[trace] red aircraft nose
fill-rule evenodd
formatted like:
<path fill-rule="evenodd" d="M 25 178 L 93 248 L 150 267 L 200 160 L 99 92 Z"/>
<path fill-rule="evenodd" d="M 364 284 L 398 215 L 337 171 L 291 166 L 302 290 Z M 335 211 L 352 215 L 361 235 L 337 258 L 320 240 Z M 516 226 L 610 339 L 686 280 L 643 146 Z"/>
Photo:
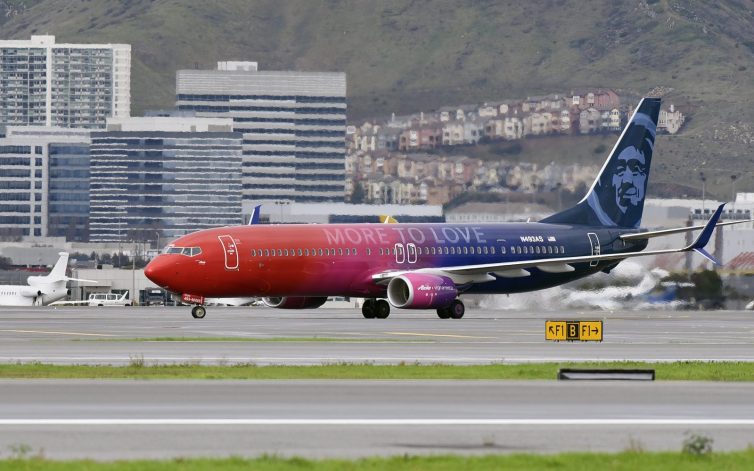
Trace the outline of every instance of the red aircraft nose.
<path fill-rule="evenodd" d="M 150 262 L 144 269 L 145 276 L 159 286 L 164 288 L 168 288 L 170 281 L 170 265 L 163 256 L 158 256 Z"/>

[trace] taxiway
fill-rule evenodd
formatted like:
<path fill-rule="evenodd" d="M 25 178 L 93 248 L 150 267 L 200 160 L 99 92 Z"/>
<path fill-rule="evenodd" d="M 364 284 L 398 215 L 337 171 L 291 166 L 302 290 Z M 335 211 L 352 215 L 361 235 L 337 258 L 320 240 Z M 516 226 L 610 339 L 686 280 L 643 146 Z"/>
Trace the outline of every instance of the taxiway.
<path fill-rule="evenodd" d="M 546 313 L 469 310 L 464 320 L 440 320 L 430 311 L 396 311 L 387 319 L 365 319 L 353 309 L 326 309 L 291 311 L 262 308 L 210 308 L 206 319 L 191 319 L 188 307 L 152 307 L 48 308 L 7 308 L 0 317 L 0 362 L 33 361 L 63 364 L 126 364 L 137 358 L 149 363 L 182 363 L 223 364 L 240 363 L 305 365 L 342 362 L 383 364 L 405 362 L 461 364 L 634 360 L 655 362 L 687 360 L 720 361 L 754 361 L 754 315 L 748 311 L 639 311 Z M 554 343 L 544 341 L 544 326 L 547 319 L 599 319 L 604 321 L 604 341 L 600 343 Z"/>

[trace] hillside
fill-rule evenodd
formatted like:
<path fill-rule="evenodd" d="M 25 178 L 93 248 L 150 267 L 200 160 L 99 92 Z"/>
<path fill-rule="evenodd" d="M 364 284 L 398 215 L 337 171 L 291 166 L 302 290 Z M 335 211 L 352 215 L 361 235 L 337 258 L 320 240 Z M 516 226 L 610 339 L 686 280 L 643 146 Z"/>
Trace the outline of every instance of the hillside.
<path fill-rule="evenodd" d="M 344 70 L 348 73 L 349 119 L 356 120 L 363 117 L 434 109 L 442 105 L 468 103 L 554 92 L 567 93 L 574 88 L 597 86 L 617 88 L 640 94 L 659 91 L 693 117 L 679 136 L 663 137 L 657 151 L 655 179 L 697 185 L 699 170 L 709 176 L 709 186 L 721 194 L 730 193 L 731 174 L 739 174 L 737 188 L 754 188 L 754 0 L 700 1 L 541 0 L 526 2 L 483 0 L 421 0 L 389 1 L 301 0 L 219 1 L 137 0 L 126 2 L 111 0 L 5 0 L 2 4 L 24 5 L 0 24 L 0 38 L 28 38 L 30 34 L 56 34 L 60 41 L 131 43 L 133 47 L 133 114 L 140 114 L 144 109 L 173 106 L 175 73 L 178 68 L 212 68 L 217 60 L 257 60 L 263 69 Z M 588 149 L 584 159 L 594 158 Z"/>

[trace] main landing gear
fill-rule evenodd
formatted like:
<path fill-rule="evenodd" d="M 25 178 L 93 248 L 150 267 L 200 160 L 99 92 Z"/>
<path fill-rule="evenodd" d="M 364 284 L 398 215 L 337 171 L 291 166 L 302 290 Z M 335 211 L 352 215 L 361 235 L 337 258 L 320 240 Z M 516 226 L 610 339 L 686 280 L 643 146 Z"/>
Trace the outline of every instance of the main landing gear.
<path fill-rule="evenodd" d="M 362 306 L 362 313 L 365 318 L 371 319 L 375 318 L 384 319 L 388 317 L 390 313 L 390 305 L 386 300 L 382 299 L 377 300 L 375 299 L 366 299 Z"/>
<path fill-rule="evenodd" d="M 385 299 L 365 299 L 362 306 L 362 313 L 364 318 L 371 319 L 375 318 L 384 319 L 388 317 L 390 313 L 390 305 Z M 445 307 L 437 309 L 437 314 L 440 319 L 462 319 L 465 313 L 465 304 L 459 299 L 455 299 L 451 304 Z"/>
<path fill-rule="evenodd" d="M 465 307 L 463 303 L 460 299 L 455 299 L 449 306 L 442 308 L 437 309 L 437 314 L 439 318 L 444 319 L 460 319 L 464 316 L 465 312 Z"/>
<path fill-rule="evenodd" d="M 191 313 L 194 319 L 201 319 L 205 317 L 206 313 L 206 309 L 204 306 L 198 305 L 193 307 Z"/>

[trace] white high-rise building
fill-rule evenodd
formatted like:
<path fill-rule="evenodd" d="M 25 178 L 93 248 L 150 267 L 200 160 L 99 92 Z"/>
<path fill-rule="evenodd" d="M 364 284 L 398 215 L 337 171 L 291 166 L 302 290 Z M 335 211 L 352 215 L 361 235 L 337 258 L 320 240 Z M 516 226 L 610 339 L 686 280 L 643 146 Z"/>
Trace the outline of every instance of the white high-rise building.
<path fill-rule="evenodd" d="M 283 71 L 259 71 L 255 62 L 219 62 L 217 70 L 178 70 L 177 75 L 177 109 L 194 111 L 197 116 L 233 118 L 233 131 L 243 133 L 243 187 L 244 213 L 248 213 L 251 205 L 261 202 L 343 202 L 345 192 L 346 73 Z"/>
<path fill-rule="evenodd" d="M 126 44 L 56 44 L 54 36 L 32 36 L 30 40 L 0 40 L 0 127 L 12 125 L 19 126 L 41 125 L 80 128 L 104 128 L 108 117 L 130 117 L 130 86 L 131 46 Z"/>

